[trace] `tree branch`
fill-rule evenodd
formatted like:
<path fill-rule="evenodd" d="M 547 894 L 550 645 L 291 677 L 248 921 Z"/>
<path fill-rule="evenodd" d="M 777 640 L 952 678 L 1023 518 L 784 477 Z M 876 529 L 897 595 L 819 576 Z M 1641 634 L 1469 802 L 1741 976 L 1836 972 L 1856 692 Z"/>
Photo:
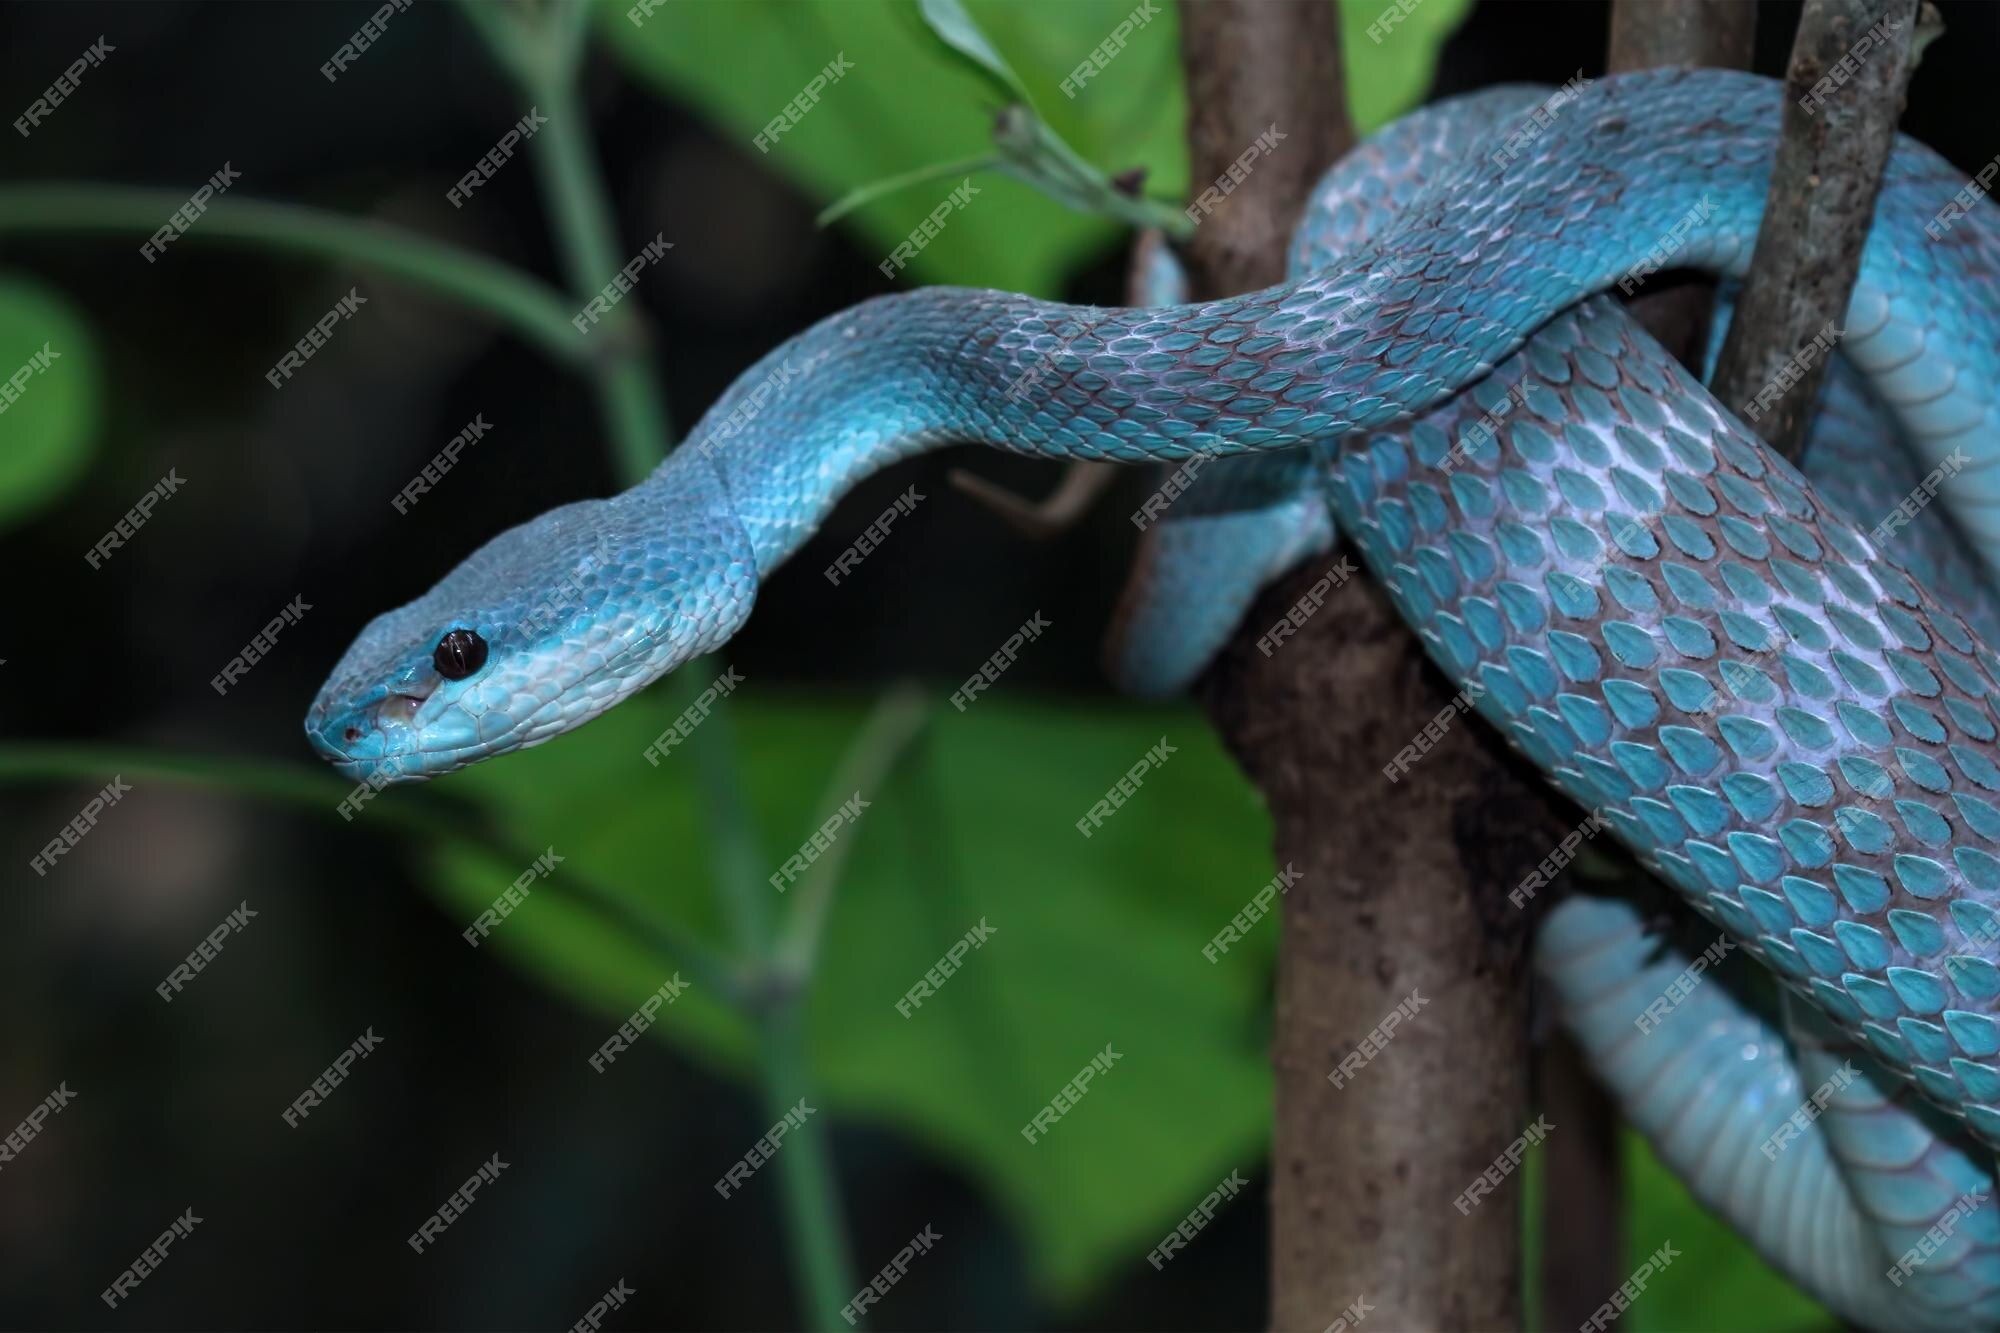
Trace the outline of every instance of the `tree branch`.
<path fill-rule="evenodd" d="M 1662 67 L 1719 67 L 1748 69 L 1752 61 L 1757 8 L 1755 0 L 1613 0 L 1606 66 L 1607 73 Z M 1693 275 L 1683 275 L 1680 280 L 1643 292 L 1628 303 L 1627 312 L 1681 361 L 1697 370 L 1713 311 L 1713 282 Z"/>
<path fill-rule="evenodd" d="M 1779 452 L 1796 461 L 1824 377 L 1830 346 L 1844 320 L 1914 59 L 1919 0 L 1806 0 L 1788 67 L 1782 134 L 1748 278 L 1725 341 L 1711 391 Z"/>
<path fill-rule="evenodd" d="M 1361 1299 L 1397 1329 L 1492 1329 L 1519 1321 L 1519 1195 L 1510 1183 L 1465 1216 L 1451 1202 L 1522 1131 L 1528 1119 L 1525 914 L 1507 905 L 1504 891 L 1555 842 L 1562 824 L 1530 777 L 1507 760 L 1498 741 L 1450 705 L 1451 694 L 1378 588 L 1365 578 L 1347 581 L 1279 654 L 1254 652 L 1254 641 L 1324 571 L 1313 567 L 1267 590 L 1203 684 L 1204 699 L 1224 740 L 1273 809 L 1277 860 L 1302 872 L 1284 905 L 1273 1054 L 1276 1106 L 1272 1196 L 1272 1327 L 1316 1333 Z M 1264 286 L 1280 278 L 1287 239 L 1319 174 L 1352 144 L 1333 6 L 1213 0 L 1181 8 L 1194 188 L 1222 175 L 1274 123 L 1287 137 L 1203 223 L 1186 248 L 1193 297 L 1207 299 Z M 1413 991 L 1422 1002 L 1377 1062 L 1337 1089 L 1327 1077 Z M 1442 743 L 1400 783 L 1389 785 L 1379 768 L 1442 710 L 1455 718 Z"/>

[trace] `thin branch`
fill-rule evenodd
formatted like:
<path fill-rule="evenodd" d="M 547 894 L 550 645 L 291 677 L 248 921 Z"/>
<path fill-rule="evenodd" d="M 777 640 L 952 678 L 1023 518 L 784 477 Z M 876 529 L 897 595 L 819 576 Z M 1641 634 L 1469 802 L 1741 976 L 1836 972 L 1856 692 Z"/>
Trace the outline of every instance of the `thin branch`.
<path fill-rule="evenodd" d="M 1889 157 L 1917 47 L 1918 0 L 1806 0 L 1788 68 L 1782 132 L 1749 275 L 1723 348 L 1711 390 L 1777 450 L 1796 461 L 1854 287 L 1883 172 Z"/>
<path fill-rule="evenodd" d="M 575 305 L 538 279 L 486 256 L 386 223 L 291 204 L 232 197 L 210 201 L 200 224 L 182 235 L 183 242 L 236 241 L 269 250 L 351 262 L 446 296 L 496 317 L 562 365 L 597 371 L 597 352 L 572 327 Z M 147 188 L 89 184 L 30 184 L 0 187 L 0 234 L 109 234 L 149 237 L 186 201 L 185 193 Z"/>
<path fill-rule="evenodd" d="M 10 744 L 0 747 L 0 785 L 33 785 L 123 777 L 138 785 L 158 783 L 280 803 L 328 817 L 336 816 L 355 785 L 321 770 L 228 756 L 123 749 L 73 744 Z M 745 1012 L 752 985 L 747 968 L 673 925 L 637 908 L 626 898 L 567 865 L 559 874 L 549 876 L 537 890 L 603 917 L 609 927 L 647 941 L 668 964 L 687 967 L 702 987 Z M 482 848 L 505 864 L 525 867 L 534 861 L 538 849 L 525 848 L 493 827 L 479 808 L 429 792 L 377 793 L 359 816 L 376 826 L 427 844 L 444 835 Z"/>
<path fill-rule="evenodd" d="M 870 793 L 884 784 L 928 722 L 928 708 L 919 689 L 904 683 L 884 693 L 837 764 L 818 809 L 835 808 L 852 793 Z M 816 969 L 834 893 L 844 871 L 853 840 L 845 837 L 834 842 L 800 881 L 796 903 L 773 955 L 774 971 L 799 985 L 809 985 Z"/>

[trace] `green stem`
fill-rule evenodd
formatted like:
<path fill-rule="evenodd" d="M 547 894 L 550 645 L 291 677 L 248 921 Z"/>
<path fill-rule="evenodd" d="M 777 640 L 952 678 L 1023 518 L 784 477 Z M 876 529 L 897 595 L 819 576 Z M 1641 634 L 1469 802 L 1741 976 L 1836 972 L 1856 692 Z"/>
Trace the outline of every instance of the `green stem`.
<path fill-rule="evenodd" d="M 601 288 L 623 264 L 609 199 L 588 132 L 588 116 L 577 91 L 584 18 L 577 0 L 550 0 L 557 8 L 543 18 L 539 49 L 514 11 L 475 15 L 475 23 L 525 96 L 549 117 L 529 144 L 566 278 L 580 301 Z M 799 1098 L 812 1096 L 799 997 L 786 988 L 768 986 L 773 956 L 768 899 L 725 709 L 717 709 L 691 739 L 716 840 L 714 855 L 718 884 L 740 952 L 755 961 L 765 987 L 757 1016 L 760 1080 L 765 1103 L 779 1119 Z M 831 1331 L 845 1327 L 839 1312 L 854 1290 L 830 1149 L 820 1121 L 809 1117 L 788 1139 L 777 1165 L 795 1283 L 813 1324 Z M 671 422 L 649 362 L 652 346 L 636 303 L 626 302 L 592 332 L 610 357 L 597 383 L 600 405 L 628 484 L 644 479 L 671 441 Z M 682 668 L 680 693 L 689 699 L 702 675 Z"/>
<path fill-rule="evenodd" d="M 927 723 L 927 708 L 919 688 L 906 682 L 884 694 L 837 765 L 819 809 L 835 808 L 851 793 L 873 793 L 884 783 Z M 812 866 L 797 888 L 798 899 L 773 954 L 775 972 L 783 982 L 800 987 L 809 985 L 814 976 L 835 889 L 842 874 L 854 839 L 839 838 Z"/>
<path fill-rule="evenodd" d="M 815 1106 L 814 1115 L 806 1117 L 786 1138 L 776 1164 L 783 1211 L 808 1324 L 824 1333 L 839 1333 L 849 1327 L 840 1312 L 857 1291 L 843 1223 L 828 1134 Z M 766 1106 L 775 1123 L 803 1097 L 812 1104 L 802 1008 L 793 1000 L 773 1007 L 759 1019 L 759 1061 Z"/>
<path fill-rule="evenodd" d="M 321 771 L 258 760 L 61 744 L 0 744 L 0 786 L 83 780 L 95 782 L 118 776 L 139 784 L 157 782 L 282 803 L 328 816 L 336 815 L 355 785 Z M 608 918 L 613 927 L 645 937 L 664 957 L 678 962 L 732 1006 L 743 1009 L 751 997 L 742 966 L 673 926 L 641 911 L 612 890 L 567 867 L 560 875 L 547 878 L 545 891 Z M 356 816 L 428 841 L 441 835 L 479 846 L 509 866 L 526 866 L 536 855 L 493 829 L 474 807 L 431 794 L 405 791 L 397 794 L 377 793 Z"/>
<path fill-rule="evenodd" d="M 624 266 L 608 194 L 590 139 L 588 114 L 568 73 L 527 84 L 522 90 L 547 112 L 548 122 L 529 142 L 529 153 L 539 176 L 565 278 L 581 301 L 598 292 Z M 588 336 L 608 341 L 612 354 L 610 366 L 597 383 L 601 410 L 612 433 L 624 479 L 630 485 L 642 480 L 657 464 L 673 438 L 668 412 L 649 364 L 653 343 L 638 305 L 627 299 Z"/>
<path fill-rule="evenodd" d="M 592 369 L 594 353 L 570 322 L 576 312 L 571 303 L 542 282 L 506 264 L 396 226 L 284 203 L 231 197 L 211 201 L 200 222 L 181 236 L 197 242 L 235 241 L 270 250 L 350 261 L 436 292 L 497 317 L 562 365 Z M 109 185 L 82 184 L 0 186 L 0 233 L 31 233 L 151 235 L 186 201 L 182 192 Z"/>

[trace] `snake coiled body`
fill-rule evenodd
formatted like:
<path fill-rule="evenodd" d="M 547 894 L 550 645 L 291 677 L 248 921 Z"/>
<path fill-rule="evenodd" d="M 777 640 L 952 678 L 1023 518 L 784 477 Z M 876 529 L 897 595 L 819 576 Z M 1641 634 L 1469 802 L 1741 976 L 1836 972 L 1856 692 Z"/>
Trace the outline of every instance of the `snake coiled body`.
<path fill-rule="evenodd" d="M 1610 985 L 1591 959 L 1618 958 L 1612 981 L 1651 976 L 1673 956 L 1615 902 L 1564 909 L 1544 930 L 1544 964 L 1608 1077 L 1669 1156 L 1777 1261 L 1852 1317 L 1892 1325 L 1994 1320 L 2000 1226 L 1988 1201 L 1961 1210 L 1952 1242 L 1900 1286 L 1863 1268 L 1991 1182 L 2000 1097 L 2000 662 L 1974 627 L 1995 624 L 1980 568 L 1932 513 L 1917 538 L 1869 534 L 1902 495 L 1852 495 L 1878 512 L 1848 512 L 1765 447 L 1598 293 L 1677 235 L 1666 260 L 1739 275 L 1753 244 L 1779 121 L 1779 88 L 1752 77 L 1706 70 L 1609 78 L 1554 106 L 1517 153 L 1474 137 L 1377 226 L 1302 244 L 1307 270 L 1282 286 L 1218 302 L 1125 310 L 1067 307 L 999 293 L 933 288 L 864 303 L 799 336 L 744 374 L 654 478 L 620 497 L 565 507 L 495 539 L 420 600 L 372 621 L 331 676 L 306 723 L 314 743 L 343 770 L 371 780 L 426 776 L 558 735 L 731 636 L 748 615 L 757 584 L 801 545 L 855 480 L 915 452 L 966 438 L 1041 457 L 1170 462 L 1202 454 L 1259 456 L 1220 475 L 1262 499 L 1213 513 L 1251 534 L 1250 583 L 1345 532 L 1438 664 L 1502 734 L 1811 1015 L 1784 1029 L 1718 988 L 1699 990 L 1634 1047 L 1633 984 Z M 1842 338 L 1861 459 L 1879 453 L 1885 418 L 1917 458 L 1908 478 L 1964 457 L 1940 497 L 1986 566 L 2000 549 L 2000 219 L 1982 203 L 1934 241 L 1923 227 L 1964 183 L 1948 163 L 1904 140 L 1892 159 Z M 1863 1051 L 1868 1078 L 1796 1143 L 1741 1189 L 1691 1161 L 1790 1115 L 1832 1058 Z M 491 650 L 464 678 L 442 676 L 433 648 L 458 629 Z M 1154 583 L 1203 600 L 1209 585 L 1172 555 Z M 1743 1052 L 1736 1082 L 1703 1076 L 1720 1049 Z M 1680 1154 L 1671 1136 L 1700 1114 L 1708 1131 Z M 1200 655 L 1183 649 L 1156 686 Z"/>

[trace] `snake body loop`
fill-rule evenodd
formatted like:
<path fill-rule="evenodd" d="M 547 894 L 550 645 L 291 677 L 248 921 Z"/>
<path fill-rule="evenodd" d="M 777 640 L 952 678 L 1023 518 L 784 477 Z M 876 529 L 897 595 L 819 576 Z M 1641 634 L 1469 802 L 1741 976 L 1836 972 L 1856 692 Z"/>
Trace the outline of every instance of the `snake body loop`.
<path fill-rule="evenodd" d="M 1893 154 L 1839 347 L 1846 364 L 1815 439 L 1852 442 L 1853 474 L 1901 478 L 1886 492 L 1812 481 L 1772 454 L 1609 302 L 1592 298 L 1650 255 L 1735 276 L 1751 253 L 1779 122 L 1779 87 L 1743 74 L 1679 71 L 1608 78 L 1550 108 L 1519 153 L 1477 133 L 1406 178 L 1365 150 L 1351 170 L 1409 183 L 1396 208 L 1344 229 L 1338 210 L 1307 223 L 1291 282 L 1226 301 L 1124 310 L 1069 307 L 993 292 L 933 288 L 868 302 L 821 323 L 748 370 L 654 477 L 620 497 L 564 507 L 493 540 L 419 600 L 372 621 L 333 672 L 306 721 L 310 739 L 342 771 L 373 781 L 429 776 L 559 735 L 736 632 L 764 579 L 814 532 L 853 482 L 916 451 L 963 439 L 1039 456 L 1140 462 L 1235 454 L 1151 551 L 1146 587 L 1198 612 L 1177 649 L 1149 651 L 1178 622 L 1138 598 L 1116 658 L 1140 684 L 1170 688 L 1234 622 L 1229 601 L 1345 532 L 1439 665 L 1501 733 L 1813 1017 L 1782 1025 L 1720 986 L 1698 992 L 1634 1046 L 1631 986 L 1610 986 L 1590 960 L 1616 957 L 1618 977 L 1655 977 L 1677 954 L 1640 934 L 1628 904 L 1582 900 L 1549 920 L 1541 957 L 1590 1050 L 1669 1157 L 1776 1261 L 1852 1317 L 1885 1324 L 1993 1322 L 2000 1277 L 2000 1220 L 1989 1202 L 1957 1212 L 1959 1240 L 1899 1286 L 1864 1267 L 1990 1180 L 2000 1113 L 2000 662 L 1981 637 L 1997 624 L 1983 569 L 2000 563 L 2000 212 L 1983 202 L 1934 242 L 1923 226 L 1964 184 L 1948 163 L 1904 140 Z M 1832 1059 L 1860 1053 L 1867 1081 L 1766 1170 L 1740 1151 Z M 1902 533 L 1869 528 L 1902 497 L 1893 488 L 1958 458 L 1939 497 L 1966 541 L 1930 511 Z M 439 677 L 432 649 L 460 628 L 489 645 L 488 661 L 464 680 Z M 1752 1172 L 1740 1189 L 1700 1157 L 1726 1147 Z M 1918 461 L 1882 463 L 1892 432 Z"/>

